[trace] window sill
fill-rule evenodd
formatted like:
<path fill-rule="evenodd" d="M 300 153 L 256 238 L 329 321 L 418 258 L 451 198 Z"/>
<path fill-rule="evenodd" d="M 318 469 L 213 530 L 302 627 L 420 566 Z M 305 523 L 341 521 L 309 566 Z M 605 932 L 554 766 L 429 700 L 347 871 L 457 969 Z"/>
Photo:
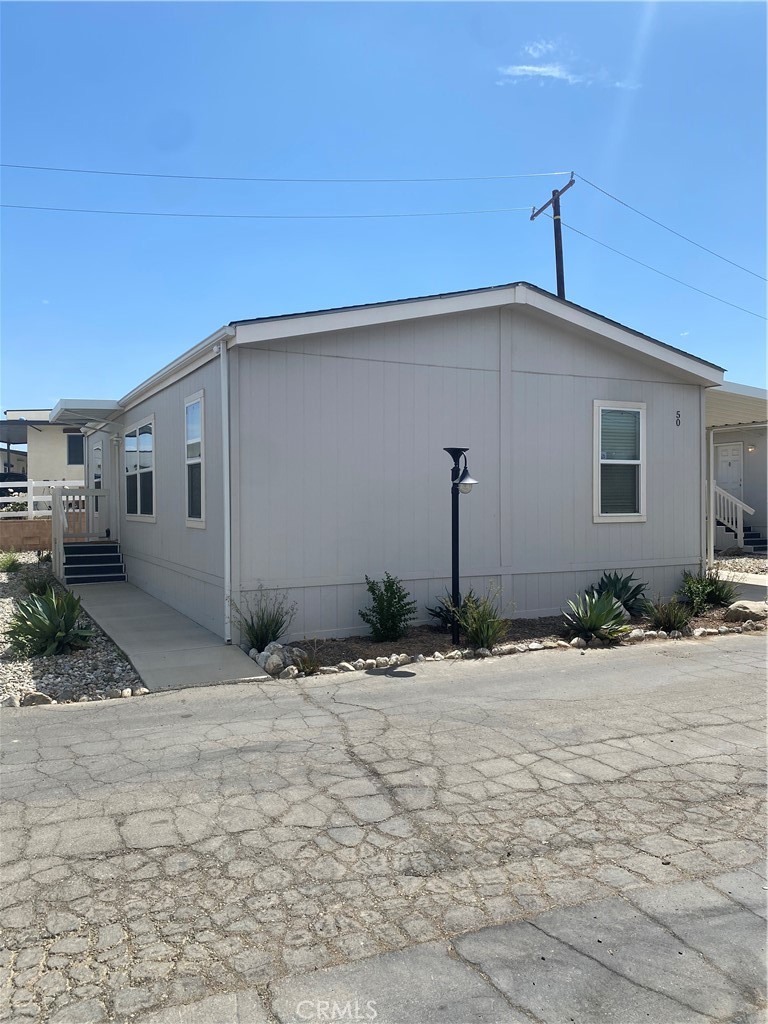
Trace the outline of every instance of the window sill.
<path fill-rule="evenodd" d="M 156 516 L 137 515 L 125 513 L 125 517 L 126 521 L 133 522 L 156 523 Z"/>
<path fill-rule="evenodd" d="M 206 529 L 206 524 L 205 520 L 194 520 L 188 519 L 184 522 L 187 528 L 200 529 Z"/>
<path fill-rule="evenodd" d="M 616 523 L 643 523 L 647 521 L 647 516 L 643 514 L 627 514 L 625 515 L 593 515 L 593 521 L 595 524 Z"/>

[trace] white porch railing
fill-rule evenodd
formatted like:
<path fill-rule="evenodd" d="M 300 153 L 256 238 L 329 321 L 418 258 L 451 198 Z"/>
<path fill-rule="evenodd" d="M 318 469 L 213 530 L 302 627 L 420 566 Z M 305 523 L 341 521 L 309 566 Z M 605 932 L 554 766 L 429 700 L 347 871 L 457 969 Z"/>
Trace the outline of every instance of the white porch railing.
<path fill-rule="evenodd" d="M 51 500 L 52 524 L 52 556 L 54 573 L 59 579 L 63 579 L 64 561 L 64 544 L 68 542 L 79 542 L 83 543 L 103 539 L 107 532 L 108 524 L 109 492 L 101 489 L 86 488 L 81 485 L 67 487 L 59 486 L 53 488 Z"/>
<path fill-rule="evenodd" d="M 714 491 L 714 516 L 716 521 L 721 523 L 735 532 L 738 547 L 743 547 L 744 541 L 744 526 L 743 521 L 744 513 L 754 514 L 755 510 L 715 484 Z"/>
<path fill-rule="evenodd" d="M 84 482 L 77 480 L 67 480 L 65 481 L 14 481 L 0 484 L 0 519 L 31 519 L 52 517 L 52 492 L 54 488 L 69 487 L 82 487 Z"/>

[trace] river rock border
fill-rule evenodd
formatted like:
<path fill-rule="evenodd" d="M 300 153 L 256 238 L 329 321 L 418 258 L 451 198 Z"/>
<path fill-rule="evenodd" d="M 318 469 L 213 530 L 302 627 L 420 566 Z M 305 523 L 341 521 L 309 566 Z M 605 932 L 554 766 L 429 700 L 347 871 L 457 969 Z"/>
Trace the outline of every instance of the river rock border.
<path fill-rule="evenodd" d="M 261 654 L 254 648 L 247 653 L 268 675 L 284 680 L 316 675 L 330 675 L 356 671 L 386 670 L 411 664 L 449 660 L 476 660 L 544 650 L 581 650 L 610 649 L 613 645 L 605 643 L 597 637 L 589 641 L 577 637 L 569 642 L 564 640 L 521 643 L 507 643 L 496 646 L 492 649 L 482 648 L 477 649 L 467 648 L 441 653 L 410 655 L 404 653 L 352 661 L 343 661 L 333 665 L 324 665 L 312 672 L 303 672 L 300 666 L 307 653 L 303 648 L 271 642 Z M 699 639 L 728 634 L 766 630 L 765 623 L 748 620 L 738 625 L 709 628 L 698 628 L 687 634 L 675 631 L 633 629 L 626 637 L 623 645 L 632 645 L 648 640 L 670 640 Z"/>

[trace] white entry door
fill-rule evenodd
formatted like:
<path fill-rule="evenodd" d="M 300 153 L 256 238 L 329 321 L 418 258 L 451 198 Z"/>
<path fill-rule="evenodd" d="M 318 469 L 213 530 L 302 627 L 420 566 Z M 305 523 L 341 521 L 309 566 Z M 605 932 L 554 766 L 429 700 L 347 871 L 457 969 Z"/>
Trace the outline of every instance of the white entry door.
<path fill-rule="evenodd" d="M 742 499 L 742 476 L 743 444 L 739 442 L 730 444 L 719 444 L 715 446 L 717 451 L 717 462 L 716 481 L 718 486 L 733 496 Z"/>

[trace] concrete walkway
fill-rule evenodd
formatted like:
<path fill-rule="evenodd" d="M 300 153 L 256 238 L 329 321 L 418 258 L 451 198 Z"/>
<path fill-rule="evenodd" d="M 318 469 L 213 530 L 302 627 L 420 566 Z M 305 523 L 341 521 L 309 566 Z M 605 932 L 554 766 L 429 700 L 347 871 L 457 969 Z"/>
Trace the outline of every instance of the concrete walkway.
<path fill-rule="evenodd" d="M 127 655 L 149 690 L 154 691 L 176 689 L 192 686 L 267 678 L 239 647 L 224 644 L 221 638 L 165 604 L 128 583 L 82 585 L 71 589 L 81 598 L 83 608 Z"/>

